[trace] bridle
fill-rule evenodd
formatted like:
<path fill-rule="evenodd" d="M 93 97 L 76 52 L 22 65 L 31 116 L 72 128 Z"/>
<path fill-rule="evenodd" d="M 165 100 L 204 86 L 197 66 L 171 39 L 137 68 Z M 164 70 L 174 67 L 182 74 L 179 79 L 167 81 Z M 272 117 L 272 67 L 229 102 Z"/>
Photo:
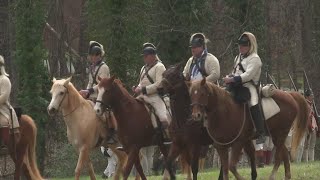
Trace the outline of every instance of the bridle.
<path fill-rule="evenodd" d="M 197 107 L 198 105 L 199 109 L 200 109 L 204 111 L 204 112 L 208 112 L 209 111 L 208 104 L 208 100 L 207 103 L 203 103 L 197 102 L 191 103 L 190 105 L 193 109 L 193 107 Z M 208 99 L 211 95 L 211 93 L 208 93 L 207 96 Z"/>
<path fill-rule="evenodd" d="M 64 85 L 63 86 L 66 90 L 66 92 L 65 92 L 63 97 L 59 104 L 58 109 L 58 111 L 61 107 L 62 103 L 64 100 L 66 96 L 66 94 L 69 94 L 68 88 Z M 75 112 L 76 109 L 79 108 L 80 104 L 68 113 L 62 116 L 65 117 L 66 117 L 70 115 L 74 112 Z M 69 100 L 69 97 L 68 98 Z"/>
<path fill-rule="evenodd" d="M 95 103 L 100 103 L 100 106 L 104 107 L 100 109 L 104 110 L 102 111 L 105 112 L 103 111 L 110 112 L 112 111 L 112 106 L 108 104 L 107 104 L 102 100 L 103 98 L 104 93 L 105 93 L 111 90 L 105 90 L 105 92 L 104 91 L 101 97 L 102 99 L 101 100 L 97 99 L 96 98 Z"/>

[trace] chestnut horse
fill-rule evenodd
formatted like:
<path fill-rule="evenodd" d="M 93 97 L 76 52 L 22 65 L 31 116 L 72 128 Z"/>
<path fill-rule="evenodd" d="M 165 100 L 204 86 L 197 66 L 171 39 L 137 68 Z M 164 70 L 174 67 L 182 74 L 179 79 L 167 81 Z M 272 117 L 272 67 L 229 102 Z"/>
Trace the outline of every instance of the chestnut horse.
<path fill-rule="evenodd" d="M 48 113 L 52 115 L 56 113 L 61 109 L 63 116 L 64 120 L 67 127 L 67 134 L 69 142 L 74 146 L 76 150 L 79 154 L 78 161 L 75 171 L 75 179 L 79 180 L 80 174 L 83 167 L 87 165 L 89 172 L 90 178 L 93 180 L 97 179 L 95 177 L 93 166 L 90 160 L 89 153 L 98 146 L 105 145 L 104 143 L 106 138 L 107 132 L 106 122 L 105 122 L 97 116 L 94 110 L 92 102 L 83 98 L 82 97 L 70 81 L 71 77 L 67 79 L 63 79 L 59 80 L 53 79 L 53 84 L 51 90 L 52 98 L 50 103 L 48 107 Z M 117 155 L 119 163 L 115 174 L 114 179 L 119 179 L 123 167 L 127 160 L 127 156 L 124 152 L 117 150 L 115 145 L 109 145 L 113 152 Z"/>
<path fill-rule="evenodd" d="M 196 180 L 197 178 L 200 151 L 202 146 L 205 145 L 213 144 L 212 140 L 208 134 L 206 129 L 200 122 L 191 121 L 191 106 L 190 108 L 191 101 L 187 84 L 190 82 L 186 82 L 182 72 L 183 68 L 182 64 L 178 64 L 170 67 L 163 73 L 163 79 L 160 85 L 160 90 L 164 91 L 164 93 L 169 93 L 172 113 L 172 125 L 171 129 L 172 133 L 172 143 L 167 160 L 167 165 L 171 176 L 171 180 L 176 178 L 171 170 L 172 162 L 178 155 L 184 151 L 186 151 L 190 154 L 187 163 L 192 166 L 193 179 Z M 256 176 L 256 168 L 254 160 L 254 155 L 250 156 L 252 172 L 252 176 L 254 180 Z M 247 154 L 254 154 L 254 150 L 250 149 L 250 146 L 245 146 L 244 149 Z"/>
<path fill-rule="evenodd" d="M 33 120 L 30 116 L 26 115 L 21 115 L 19 123 L 20 138 L 17 143 L 13 138 L 12 133 L 9 137 L 9 141 L 7 145 L 11 157 L 15 165 L 14 180 L 20 180 L 22 171 L 24 176 L 28 180 L 41 180 L 43 179 L 39 172 L 37 165 L 36 158 L 36 149 L 35 151 L 36 144 L 37 128 Z M 16 144 L 13 143 L 16 142 Z"/>
<path fill-rule="evenodd" d="M 254 137 L 254 128 L 248 108 L 245 104 L 240 104 L 236 103 L 227 91 L 203 79 L 202 81 L 192 82 L 190 89 L 190 93 L 192 104 L 192 115 L 195 120 L 204 120 L 209 134 L 213 140 L 221 159 L 223 170 L 223 179 L 229 179 L 228 173 L 229 167 L 231 171 L 237 179 L 245 179 L 237 173 L 236 165 L 238 161 L 243 147 L 249 145 L 253 148 L 251 139 Z M 275 163 L 269 179 L 275 179 L 275 175 L 282 161 L 284 162 L 285 172 L 285 179 L 291 179 L 289 155 L 286 147 L 284 143 L 293 122 L 295 121 L 294 127 L 297 132 L 293 138 L 292 147 L 292 155 L 294 156 L 297 146 L 306 130 L 308 113 L 308 106 L 304 97 L 300 94 L 296 92 L 285 92 L 278 89 L 272 97 L 279 106 L 281 111 L 266 121 L 271 137 L 276 148 L 275 159 Z M 231 161 L 229 166 L 228 147 L 232 145 L 231 156 Z"/>
<path fill-rule="evenodd" d="M 142 179 L 146 179 L 141 166 L 139 158 L 139 150 L 143 147 L 154 145 L 158 145 L 166 160 L 167 155 L 167 151 L 165 146 L 161 142 L 157 142 L 153 141 L 153 137 L 156 133 L 155 129 L 152 124 L 150 115 L 144 103 L 139 101 L 129 94 L 129 93 L 123 86 L 120 80 L 114 77 L 108 78 L 99 79 L 100 81 L 98 87 L 99 92 L 95 107 L 96 113 L 99 115 L 103 113 L 105 108 L 112 109 L 117 121 L 118 127 L 118 136 L 122 144 L 124 149 L 128 155 L 128 161 L 125 168 L 124 173 L 124 179 L 127 179 L 132 168 L 133 164 L 134 164 Z"/>

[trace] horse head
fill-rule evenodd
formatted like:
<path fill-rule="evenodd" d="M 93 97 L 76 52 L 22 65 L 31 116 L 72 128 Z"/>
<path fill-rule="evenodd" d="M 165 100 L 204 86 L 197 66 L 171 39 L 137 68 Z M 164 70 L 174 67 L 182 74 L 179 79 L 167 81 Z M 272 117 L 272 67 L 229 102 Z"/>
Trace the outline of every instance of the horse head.
<path fill-rule="evenodd" d="M 161 82 L 158 88 L 158 91 L 171 94 L 175 92 L 175 88 L 182 85 L 184 83 L 185 79 L 182 72 L 183 68 L 183 64 L 181 63 L 179 63 L 179 64 L 171 66 L 162 74 L 163 77 Z"/>
<path fill-rule="evenodd" d="M 209 97 L 212 93 L 212 91 L 208 85 L 207 81 L 206 83 L 206 78 L 204 78 L 200 81 L 196 81 L 191 83 L 190 88 L 190 94 L 192 110 L 192 118 L 197 121 L 199 121 L 207 118 L 207 114 L 209 101 Z"/>
<path fill-rule="evenodd" d="M 67 79 L 55 80 L 57 79 L 53 78 L 53 84 L 50 92 L 52 96 L 51 101 L 47 109 L 50 116 L 51 115 L 57 113 L 61 107 L 63 107 L 66 103 L 66 97 L 68 93 L 68 86 L 70 82 L 72 77 L 70 77 Z"/>
<path fill-rule="evenodd" d="M 111 93 L 115 78 L 115 76 L 110 77 L 112 78 L 102 78 L 98 77 L 99 82 L 98 87 L 98 94 L 94 109 L 97 115 L 100 116 L 103 114 L 105 109 L 111 107 L 112 93 Z"/>

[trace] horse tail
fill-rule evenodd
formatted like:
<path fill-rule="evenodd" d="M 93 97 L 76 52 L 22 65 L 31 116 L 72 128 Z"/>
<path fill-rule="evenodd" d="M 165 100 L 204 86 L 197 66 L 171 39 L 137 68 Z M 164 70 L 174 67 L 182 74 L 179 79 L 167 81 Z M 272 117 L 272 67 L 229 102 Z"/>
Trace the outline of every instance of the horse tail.
<path fill-rule="evenodd" d="M 35 152 L 36 144 L 37 128 L 36 125 L 31 117 L 27 115 L 22 115 L 21 117 L 21 121 L 25 121 L 26 125 L 27 123 L 29 127 L 30 125 L 31 132 L 28 132 L 31 134 L 26 135 L 30 137 L 26 153 L 24 160 L 25 165 L 26 165 L 31 178 L 31 179 L 42 180 L 43 178 L 41 175 L 37 166 L 36 160 L 36 156 Z"/>
<path fill-rule="evenodd" d="M 305 99 L 300 93 L 296 92 L 290 92 L 291 96 L 294 98 L 298 105 L 298 110 L 297 115 L 294 122 L 293 130 L 294 130 L 291 147 L 291 156 L 294 160 L 295 158 L 296 152 L 298 145 L 299 147 L 300 142 L 304 135 L 307 129 L 307 125 L 309 109 L 308 105 Z"/>

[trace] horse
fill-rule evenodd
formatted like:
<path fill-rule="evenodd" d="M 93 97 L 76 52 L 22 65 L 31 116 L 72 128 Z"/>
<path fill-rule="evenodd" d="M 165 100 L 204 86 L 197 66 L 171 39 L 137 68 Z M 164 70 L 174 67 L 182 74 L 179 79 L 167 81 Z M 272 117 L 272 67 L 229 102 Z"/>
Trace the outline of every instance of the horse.
<path fill-rule="evenodd" d="M 163 77 L 158 89 L 164 93 L 168 93 L 170 98 L 170 104 L 172 115 L 172 120 L 171 124 L 170 131 L 172 142 L 167 159 L 166 163 L 168 168 L 171 179 L 175 179 L 175 175 L 172 169 L 172 164 L 179 155 L 180 154 L 185 154 L 186 163 L 190 166 L 192 171 L 193 179 L 196 180 L 199 166 L 199 159 L 201 147 L 205 145 L 209 145 L 213 143 L 206 130 L 202 125 L 198 122 L 191 121 L 191 107 L 190 109 L 191 100 L 190 98 L 187 84 L 185 83 L 185 79 L 182 73 L 182 64 L 171 66 L 162 74 Z"/>
<path fill-rule="evenodd" d="M 84 165 L 88 165 L 89 174 L 91 179 L 94 180 L 96 179 L 92 163 L 91 163 L 89 155 L 92 150 L 101 145 L 105 146 L 104 141 L 105 143 L 107 132 L 106 122 L 105 122 L 97 116 L 94 110 L 92 102 L 83 98 L 76 89 L 71 82 L 71 77 L 67 79 L 56 80 L 54 77 L 53 82 L 51 90 L 52 98 L 50 103 L 48 107 L 48 111 L 49 115 L 53 115 L 61 110 L 63 115 L 64 121 L 67 127 L 67 133 L 68 141 L 74 146 L 76 150 L 79 155 L 77 165 L 75 171 L 75 180 L 79 180 L 80 174 L 82 170 Z M 126 163 L 127 157 L 125 153 L 121 151 L 117 150 L 115 145 L 108 145 L 117 156 L 119 163 L 115 174 L 114 179 L 119 179 L 124 165 Z"/>
<path fill-rule="evenodd" d="M 21 176 L 24 175 L 25 179 L 30 180 L 41 180 L 43 179 L 41 175 L 37 166 L 35 150 L 36 144 L 37 128 L 35 123 L 31 117 L 27 115 L 21 115 L 19 120 L 19 124 L 20 138 L 15 138 L 12 134 L 9 136 L 9 140 L 7 144 L 8 150 L 11 157 L 15 165 L 14 180 L 20 180 Z"/>
<path fill-rule="evenodd" d="M 122 82 L 114 76 L 110 78 L 104 78 L 102 80 L 99 76 L 98 95 L 95 107 L 96 113 L 99 115 L 103 113 L 105 109 L 111 109 L 115 116 L 117 121 L 118 127 L 118 137 L 123 146 L 124 151 L 126 151 L 128 155 L 128 160 L 124 172 L 124 179 L 128 179 L 128 177 L 134 163 L 136 168 L 142 179 L 146 179 L 141 166 L 139 158 L 139 150 L 143 147 L 154 145 L 158 145 L 166 160 L 167 154 L 167 150 L 164 144 L 155 141 L 154 135 L 158 134 L 152 124 L 151 118 L 149 113 L 144 103 L 131 96 L 127 90 L 123 86 Z M 166 176 L 166 170 L 165 173 Z"/>
<path fill-rule="evenodd" d="M 189 151 L 189 159 L 191 152 L 192 158 L 187 163 L 192 166 L 193 179 L 196 180 L 197 178 L 199 157 L 200 155 L 201 146 L 213 144 L 212 138 L 208 135 L 206 128 L 204 128 L 200 122 L 192 121 L 191 112 L 191 106 L 190 108 L 191 101 L 189 93 L 189 86 L 188 88 L 190 82 L 185 80 L 182 72 L 183 68 L 183 64 L 179 63 L 181 64 L 174 65 L 168 68 L 163 74 L 163 79 L 161 82 L 159 89 L 163 91 L 163 93 L 169 93 L 171 105 L 172 114 L 173 114 L 172 122 L 173 126 L 172 131 L 179 131 L 179 129 L 183 129 L 182 134 L 174 133 L 173 137 L 176 137 L 176 142 L 174 139 L 168 157 L 167 166 L 171 167 L 171 162 L 182 150 Z M 251 162 L 252 178 L 253 180 L 257 176 L 255 163 L 254 156 L 249 156 Z M 253 154 L 254 150 L 251 149 L 250 146 L 245 146 L 244 149 L 247 154 Z M 172 179 L 175 178 L 173 173 L 170 173 Z M 219 177 L 223 177 L 221 173 Z"/>
<path fill-rule="evenodd" d="M 212 83 L 208 82 L 207 83 L 205 77 L 202 81 L 193 82 L 190 86 L 189 91 L 191 97 L 192 107 L 192 115 L 194 120 L 199 121 L 204 121 L 208 132 L 210 136 L 213 140 L 221 159 L 223 175 L 223 179 L 225 180 L 229 179 L 228 174 L 229 167 L 231 171 L 237 179 L 244 179 L 237 171 L 236 166 L 243 147 L 246 146 L 253 148 L 252 141 L 251 141 L 254 135 L 254 128 L 249 111 L 248 105 L 236 103 L 228 92 Z M 272 97 L 280 108 L 280 112 L 269 119 L 266 122 L 268 128 L 274 144 L 276 148 L 275 157 L 275 163 L 271 174 L 269 178 L 274 179 L 281 162 L 284 161 L 285 175 L 285 179 L 291 179 L 289 154 L 285 144 L 285 140 L 293 122 L 296 133 L 293 138 L 291 155 L 294 157 L 298 144 L 306 131 L 308 114 L 308 107 L 305 98 L 300 94 L 296 92 L 285 92 L 277 89 Z M 229 166 L 228 147 L 232 147 L 231 152 L 231 157 L 230 166 Z"/>

